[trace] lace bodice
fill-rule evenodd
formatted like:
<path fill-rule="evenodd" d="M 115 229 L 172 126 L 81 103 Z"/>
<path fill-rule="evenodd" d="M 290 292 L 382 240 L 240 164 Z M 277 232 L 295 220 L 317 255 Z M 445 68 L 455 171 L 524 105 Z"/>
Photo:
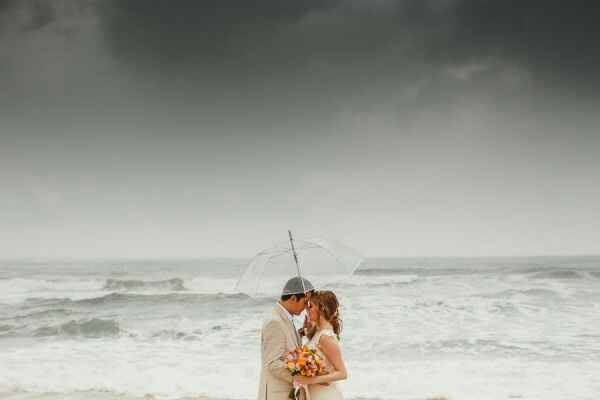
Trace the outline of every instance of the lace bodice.
<path fill-rule="evenodd" d="M 317 384 L 313 385 L 309 385 L 310 397 L 311 400 L 343 400 L 343 396 L 337 382 L 331 382 L 327 385 L 323 385 Z M 323 360 L 325 364 L 325 368 L 331 372 L 334 369 L 331 363 L 323 353 L 319 345 L 320 340 L 322 336 L 328 336 L 333 338 L 337 341 L 338 340 L 336 335 L 332 329 L 323 329 L 316 332 L 312 339 L 309 340 L 307 344 L 310 347 L 315 349 L 317 353 Z"/>
<path fill-rule="evenodd" d="M 333 337 L 337 342 L 337 337 L 333 330 L 329 329 L 324 329 L 322 330 L 318 330 L 315 334 L 312 339 L 311 338 L 307 344 L 307 346 L 316 350 L 318 355 L 325 361 L 325 365 L 327 369 L 331 369 L 332 367 L 330 362 L 322 351 L 319 345 L 320 340 L 322 336 L 326 336 Z"/>
<path fill-rule="evenodd" d="M 313 338 L 309 340 L 308 345 L 310 347 L 317 349 L 319 349 L 319 343 L 321 336 L 327 336 L 335 338 L 337 341 L 337 337 L 335 334 L 332 329 L 324 329 L 322 330 L 318 330 L 313 337 Z"/>

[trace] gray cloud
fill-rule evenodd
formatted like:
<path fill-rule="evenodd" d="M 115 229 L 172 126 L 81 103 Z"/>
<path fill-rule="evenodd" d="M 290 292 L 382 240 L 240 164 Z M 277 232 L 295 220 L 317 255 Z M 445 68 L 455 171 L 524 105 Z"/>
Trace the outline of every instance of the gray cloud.
<path fill-rule="evenodd" d="M 597 22 L 599 15 L 584 2 L 536 1 L 503 2 L 466 0 L 446 1 L 425 1 L 401 0 L 368 2 L 356 1 L 300 2 L 291 5 L 278 2 L 260 1 L 250 6 L 243 1 L 205 2 L 182 1 L 175 7 L 166 4 L 130 1 L 109 3 L 102 14 L 109 43 L 116 56 L 136 65 L 148 66 L 160 70 L 192 68 L 212 72 L 212 78 L 222 76 L 250 77 L 263 82 L 282 76 L 297 78 L 301 81 L 322 79 L 327 82 L 342 80 L 339 85 L 352 86 L 364 76 L 400 81 L 411 67 L 426 75 L 440 68 L 467 65 L 491 59 L 528 70 L 532 78 L 540 87 L 573 90 L 597 91 L 598 77 L 596 71 L 600 55 L 596 45 L 599 35 Z M 156 63 L 145 63 L 150 58 Z"/>
<path fill-rule="evenodd" d="M 57 1 L 3 1 L 4 9 L 13 9 L 12 26 L 22 34 L 4 34 L 5 39 L 18 44 L 4 56 L 14 61 L 3 75 L 13 94 L 25 103 L 40 98 L 51 104 L 87 105 L 91 108 L 129 108 L 138 94 L 150 98 L 159 93 L 183 112 L 191 106 L 186 94 L 193 93 L 194 103 L 209 108 L 222 104 L 261 113 L 255 100 L 259 96 L 266 108 L 287 107 L 310 115 L 332 112 L 352 101 L 363 106 L 385 96 L 406 105 L 405 93 L 421 89 L 415 106 L 453 102 L 455 98 L 478 91 L 506 103 L 527 95 L 532 101 L 569 107 L 575 101 L 597 101 L 600 80 L 596 71 L 599 62 L 597 15 L 582 2 L 565 4 L 555 1 L 496 2 L 467 0 L 331 1 L 304 1 L 291 4 L 263 0 L 252 4 L 234 0 L 215 2 L 180 1 L 177 5 L 140 1 L 75 2 L 66 0 Z M 126 105 L 115 106 L 115 92 L 121 92 L 127 97 Z M 45 89 L 35 76 L 60 87 Z"/>
<path fill-rule="evenodd" d="M 600 177 L 599 97 L 597 12 L 582 2 L 533 1 L 407 0 L 255 1 L 180 1 L 176 3 L 140 1 L 0 0 L 0 69 L 0 179 L 2 183 L 0 242 L 12 244 L 1 255 L 248 255 L 291 226 L 301 231 L 339 237 L 371 254 L 503 254 L 597 252 L 600 194 L 595 183 Z"/>

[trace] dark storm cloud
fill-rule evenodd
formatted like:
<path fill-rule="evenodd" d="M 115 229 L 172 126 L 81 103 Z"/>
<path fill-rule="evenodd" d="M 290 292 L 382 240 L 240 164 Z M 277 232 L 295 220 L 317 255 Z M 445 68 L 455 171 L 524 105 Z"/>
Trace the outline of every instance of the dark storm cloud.
<path fill-rule="evenodd" d="M 214 73 L 269 74 L 319 73 L 318 66 L 322 63 L 331 63 L 342 72 L 351 71 L 366 58 L 398 39 L 398 35 L 410 33 L 407 28 L 427 17 L 413 1 L 396 4 L 386 4 L 380 9 L 373 10 L 360 4 L 340 0 L 287 2 L 262 0 L 251 4 L 238 0 L 208 2 L 180 1 L 177 5 L 139 1 L 113 2 L 101 8 L 109 43 L 117 56 L 143 67 L 162 69 L 171 67 L 178 68 L 190 67 L 213 69 Z M 421 20 L 410 22 L 413 15 Z M 385 50 L 394 52 L 399 50 L 391 47 Z"/>
<path fill-rule="evenodd" d="M 250 3 L 240 0 L 206 2 L 180 1 L 176 3 L 137 1 L 115 1 L 103 4 L 102 15 L 109 43 L 116 56 L 137 66 L 160 70 L 193 68 L 219 76 L 235 75 L 269 80 L 281 75 L 336 85 L 359 85 L 367 76 L 370 82 L 384 81 L 388 84 L 419 79 L 448 68 L 466 68 L 469 78 L 498 70 L 498 65 L 515 65 L 527 73 L 534 83 L 543 89 L 578 90 L 588 94 L 597 90 L 600 78 L 596 72 L 600 59 L 598 22 L 600 11 L 589 2 L 533 1 L 432 0 L 370 1 L 302 1 L 298 2 L 262 1 Z"/>
<path fill-rule="evenodd" d="M 600 65 L 600 48 L 598 44 L 600 37 L 600 10 L 593 2 L 587 1 L 566 2 L 562 1 L 510 1 L 462 1 L 457 9 L 458 23 L 457 38 L 466 50 L 467 55 L 471 53 L 482 55 L 500 55 L 523 63 L 531 69 L 536 78 L 549 85 L 557 85 L 564 89 L 593 90 L 597 91 L 600 87 L 600 77 L 597 70 Z"/>
<path fill-rule="evenodd" d="M 548 102 L 555 97 L 567 105 L 572 100 L 597 99 L 600 88 L 600 78 L 596 72 L 600 59 L 598 48 L 600 12 L 586 2 L 450 0 L 316 0 L 289 2 L 262 0 L 250 3 L 242 0 L 203 1 L 181 0 L 177 2 L 132 0 L 83 1 L 2 0 L 0 6 L 6 24 L 15 26 L 27 43 L 40 42 L 28 49 L 14 35 L 9 40 L 13 47 L 5 57 L 10 61 L 2 79 L 23 99 L 46 98 L 45 104 L 92 102 L 91 108 L 113 107 L 115 91 L 121 91 L 122 77 L 148 99 L 160 94 L 183 111 L 192 96 L 195 104 L 219 107 L 226 104 L 230 108 L 280 107 L 284 104 L 308 114 L 338 109 L 342 103 L 362 107 L 379 102 L 397 102 L 399 108 L 410 112 L 423 106 L 447 105 L 457 98 L 474 94 L 510 104 L 516 97 Z M 64 83 L 57 99 L 53 90 L 42 90 L 34 77 L 47 75 L 45 81 L 60 81 Z M 66 65 L 57 72 L 48 72 L 61 58 Z M 38 62 L 40 73 L 29 73 Z"/>
<path fill-rule="evenodd" d="M 221 57 L 236 55 L 227 53 L 233 50 L 241 50 L 240 45 L 248 35 L 257 41 L 262 37 L 267 40 L 272 35 L 276 34 L 278 29 L 285 25 L 296 21 L 310 11 L 331 7 L 337 1 L 312 1 L 284 2 L 271 0 L 252 2 L 226 0 L 198 1 L 185 0 L 175 3 L 163 1 L 151 2 L 140 0 L 120 1 L 116 0 L 103 3 L 101 9 L 106 22 L 106 30 L 114 50 L 120 56 L 128 58 L 132 61 L 143 61 L 145 57 L 151 57 L 166 63 L 183 64 L 191 60 L 197 61 L 210 62 Z M 231 44 L 238 45 L 237 49 L 230 49 Z M 259 47 L 261 43 L 252 43 L 253 47 Z"/>

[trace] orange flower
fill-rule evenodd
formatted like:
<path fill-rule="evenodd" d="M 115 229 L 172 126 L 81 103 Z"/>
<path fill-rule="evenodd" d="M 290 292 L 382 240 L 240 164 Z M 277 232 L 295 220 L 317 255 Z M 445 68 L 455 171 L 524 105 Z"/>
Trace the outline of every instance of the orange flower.
<path fill-rule="evenodd" d="M 305 346 L 292 350 L 284 355 L 284 359 L 286 363 L 286 367 L 292 375 L 300 375 L 310 377 L 326 374 L 326 370 L 323 362 L 315 350 Z"/>

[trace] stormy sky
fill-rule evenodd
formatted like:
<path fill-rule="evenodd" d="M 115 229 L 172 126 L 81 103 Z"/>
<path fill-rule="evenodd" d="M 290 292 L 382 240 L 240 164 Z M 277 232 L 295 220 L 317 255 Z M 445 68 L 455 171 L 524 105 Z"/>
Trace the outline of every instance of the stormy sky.
<path fill-rule="evenodd" d="M 600 254 L 600 9 L 591 1 L 381 0 L 202 0 L 157 1 L 137 0 L 0 0 L 0 258 L 159 257 L 250 256 L 284 237 L 289 227 L 299 235 L 334 237 L 370 256 Z"/>

